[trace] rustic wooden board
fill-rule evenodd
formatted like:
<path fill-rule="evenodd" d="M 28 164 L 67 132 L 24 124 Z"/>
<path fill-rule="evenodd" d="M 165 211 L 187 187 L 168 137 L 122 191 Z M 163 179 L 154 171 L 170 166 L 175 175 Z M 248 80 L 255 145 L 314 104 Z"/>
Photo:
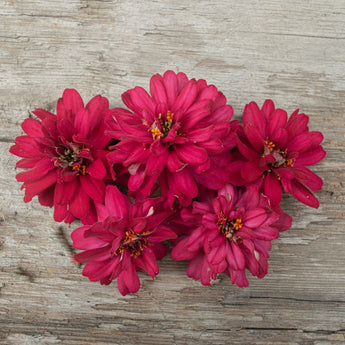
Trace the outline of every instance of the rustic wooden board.
<path fill-rule="evenodd" d="M 0 337 L 0 344 L 67 344 L 178 344 L 288 344 L 321 345 L 345 343 L 345 193 L 344 127 L 345 123 L 345 4 L 343 0 L 285 1 L 266 0 L 260 1 L 203 1 L 165 0 L 161 1 L 89 0 L 3 0 L 0 4 Z M 272 98 L 278 106 L 291 112 L 297 107 L 309 115 L 311 129 L 323 131 L 325 137 L 324 146 L 328 153 L 327 158 L 313 169 L 324 179 L 324 189 L 317 194 L 322 205 L 315 211 L 288 197 L 283 200 L 285 210 L 294 217 L 293 227 L 274 242 L 271 254 L 269 274 L 264 280 L 250 279 L 250 288 L 238 289 L 223 275 L 210 287 L 204 287 L 185 276 L 186 262 L 175 263 L 167 256 L 160 264 L 161 272 L 154 282 L 146 274 L 141 274 L 142 288 L 137 295 L 122 297 L 114 286 L 101 286 L 82 277 L 81 270 L 71 259 L 73 252 L 69 236 L 75 226 L 52 222 L 52 211 L 39 205 L 36 200 L 29 204 L 22 202 L 23 193 L 14 178 L 16 158 L 7 153 L 16 136 L 21 134 L 20 124 L 36 106 L 52 110 L 65 87 L 78 88 L 85 100 L 98 93 L 110 98 L 111 106 L 121 106 L 120 93 L 136 85 L 147 86 L 151 75 L 168 69 L 186 72 L 191 77 L 206 79 L 223 91 L 239 117 L 245 104 L 252 99 L 262 103 L 265 98 Z"/>

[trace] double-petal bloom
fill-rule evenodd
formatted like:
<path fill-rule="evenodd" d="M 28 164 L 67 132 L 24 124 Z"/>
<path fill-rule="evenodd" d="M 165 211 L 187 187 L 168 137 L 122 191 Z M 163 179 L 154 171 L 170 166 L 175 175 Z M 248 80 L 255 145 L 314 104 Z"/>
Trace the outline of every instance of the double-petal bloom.
<path fill-rule="evenodd" d="M 232 107 L 226 104 L 226 97 L 213 85 L 207 85 L 205 80 L 188 79 L 184 73 L 175 73 L 171 71 L 166 71 L 163 76 L 157 74 L 152 77 L 150 83 L 150 96 L 143 88 L 139 87 L 129 90 L 122 95 L 122 99 L 125 104 L 132 112 L 121 108 L 112 109 L 113 121 L 109 122 L 113 138 L 120 141 L 108 156 L 112 163 L 122 163 L 127 167 L 130 174 L 128 185 L 130 191 L 139 192 L 146 196 L 150 195 L 155 186 L 155 182 L 159 181 L 162 195 L 166 197 L 171 205 L 176 195 L 182 206 L 188 206 L 198 193 L 198 183 L 212 189 L 218 189 L 224 186 L 228 177 L 223 167 L 230 161 L 230 149 L 236 145 L 234 130 L 237 126 L 237 121 L 230 123 L 233 113 Z"/>
<path fill-rule="evenodd" d="M 36 194 L 41 205 L 54 207 L 54 220 L 59 221 L 64 220 L 69 223 L 78 217 L 85 223 L 92 223 L 97 220 L 94 202 L 103 203 L 105 193 L 105 181 L 110 175 L 106 155 L 108 151 L 107 146 L 112 139 L 105 134 L 106 127 L 105 112 L 109 107 L 107 99 L 99 95 L 92 98 L 85 107 L 82 98 L 76 90 L 67 88 L 57 103 L 56 115 L 43 109 L 36 109 L 32 112 L 40 119 L 29 118 L 23 121 L 22 128 L 26 135 L 17 137 L 14 144 L 10 149 L 10 153 L 23 158 L 17 162 L 16 167 L 30 170 L 16 174 L 17 181 L 24 182 L 22 186 L 25 190 L 24 202 L 29 202 Z"/>
<path fill-rule="evenodd" d="M 265 100 L 261 110 L 255 102 L 249 103 L 244 110 L 242 126 L 238 128 L 238 135 L 237 148 L 244 158 L 230 164 L 232 174 L 230 182 L 240 185 L 247 185 L 252 182 L 258 184 L 274 206 L 278 206 L 281 200 L 282 194 L 281 185 L 286 193 L 290 193 L 299 201 L 309 206 L 316 208 L 320 205 L 313 192 L 321 189 L 323 180 L 306 167 L 315 164 L 322 160 L 326 154 L 320 144 L 323 139 L 322 132 L 309 131 L 308 126 L 309 117 L 296 109 L 288 119 L 286 111 L 279 109 L 275 109 L 274 103 L 270 100 Z"/>
<path fill-rule="evenodd" d="M 271 241 L 279 237 L 279 232 L 289 229 L 291 225 L 291 217 L 283 213 L 279 214 L 271 210 L 267 198 L 258 193 L 257 187 L 248 188 L 244 193 L 229 184 L 219 191 L 217 196 L 213 198 L 209 196 L 204 200 L 192 203 L 192 208 L 181 210 L 181 216 L 183 223 L 191 228 L 187 235 L 183 235 L 172 251 L 172 257 L 176 260 L 190 260 L 187 270 L 188 276 L 200 281 L 204 285 L 209 285 L 212 279 L 216 279 L 219 273 L 224 272 L 231 278 L 232 282 L 240 287 L 249 286 L 244 269 L 248 269 L 254 276 L 262 278 L 267 274 L 268 266 L 267 260 L 271 246 Z"/>
<path fill-rule="evenodd" d="M 117 277 L 118 289 L 122 295 L 138 292 L 140 283 L 137 271 L 144 270 L 153 278 L 159 273 L 157 261 L 167 254 L 167 249 L 163 241 L 176 238 L 176 234 L 163 223 L 171 213 L 164 208 L 162 198 L 147 198 L 133 203 L 114 186 L 108 186 L 106 190 L 105 204 L 96 204 L 98 215 L 98 221 L 93 225 L 86 225 L 75 230 L 72 234 L 73 246 L 84 251 L 73 256 L 77 262 L 87 262 L 82 273 L 92 281 L 98 281 L 102 284 L 109 284 Z"/>

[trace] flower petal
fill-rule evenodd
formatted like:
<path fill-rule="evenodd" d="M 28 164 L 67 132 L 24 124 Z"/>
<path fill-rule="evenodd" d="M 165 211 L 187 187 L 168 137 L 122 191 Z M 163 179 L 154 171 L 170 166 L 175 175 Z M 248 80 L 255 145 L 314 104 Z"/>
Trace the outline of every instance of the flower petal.
<path fill-rule="evenodd" d="M 193 144 L 184 144 L 182 145 L 176 145 L 174 146 L 174 150 L 182 162 L 193 165 L 197 165 L 205 163 L 208 157 L 207 151 L 204 149 L 197 146 Z"/>
<path fill-rule="evenodd" d="M 140 286 L 140 281 L 138 276 L 136 272 L 134 264 L 130 263 L 127 269 L 127 270 L 122 271 L 119 275 L 117 280 L 119 292 L 124 296 L 129 293 L 135 293 L 139 290 Z"/>
<path fill-rule="evenodd" d="M 281 202 L 282 194 L 281 186 L 279 181 L 275 173 L 272 172 L 267 174 L 264 183 L 264 193 L 270 200 L 272 204 L 273 205 L 277 205 Z"/>
<path fill-rule="evenodd" d="M 267 214 L 265 209 L 261 208 L 256 208 L 249 210 L 243 215 L 242 220 L 244 225 L 250 228 L 256 228 L 263 224 L 267 218 Z"/>
<path fill-rule="evenodd" d="M 95 179 L 97 179 L 101 180 L 105 178 L 106 174 L 106 169 L 101 159 L 97 159 L 91 163 L 87 168 L 87 170 L 86 170 L 88 174 Z"/>

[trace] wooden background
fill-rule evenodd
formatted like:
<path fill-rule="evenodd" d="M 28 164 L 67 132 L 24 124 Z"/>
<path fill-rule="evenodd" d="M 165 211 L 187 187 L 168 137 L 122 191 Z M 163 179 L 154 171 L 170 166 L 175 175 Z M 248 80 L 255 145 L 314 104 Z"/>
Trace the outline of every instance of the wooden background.
<path fill-rule="evenodd" d="M 1 0 L 0 7 L 0 344 L 62 344 L 68 345 L 83 344 L 211 344 L 295 344 L 312 345 L 345 344 L 345 264 L 344 194 L 345 164 L 344 159 L 345 91 L 345 0 L 255 0 L 247 1 L 207 0 L 197 1 L 175 0 L 152 1 L 98 0 Z M 318 210 L 311 209 L 286 196 L 282 205 L 294 218 L 293 227 L 274 242 L 271 254 L 269 274 L 264 280 L 250 279 L 250 288 L 242 289 L 232 286 L 228 278 L 221 275 L 212 287 L 205 287 L 185 276 L 186 262 L 175 263 L 167 256 L 160 264 L 161 272 L 154 282 L 146 274 L 140 274 L 142 288 L 136 295 L 121 297 L 115 285 L 105 286 L 90 282 L 81 275 L 81 269 L 71 261 L 70 233 L 78 224 L 70 226 L 52 221 L 52 210 L 40 206 L 36 200 L 24 205 L 20 184 L 16 182 L 14 166 L 17 158 L 7 153 L 15 137 L 21 134 L 20 125 L 32 109 L 39 107 L 54 111 L 56 102 L 66 87 L 78 88 L 85 101 L 99 93 L 109 98 L 112 106 L 121 106 L 120 93 L 137 85 L 148 86 L 150 75 L 167 70 L 184 71 L 189 77 L 202 78 L 216 85 L 227 97 L 239 117 L 246 102 L 254 100 L 261 104 L 267 98 L 272 98 L 276 104 L 290 113 L 297 107 L 310 116 L 310 128 L 325 133 L 324 147 L 328 154 L 325 160 L 312 169 L 324 179 L 324 190 L 317 193 L 321 204 Z"/>

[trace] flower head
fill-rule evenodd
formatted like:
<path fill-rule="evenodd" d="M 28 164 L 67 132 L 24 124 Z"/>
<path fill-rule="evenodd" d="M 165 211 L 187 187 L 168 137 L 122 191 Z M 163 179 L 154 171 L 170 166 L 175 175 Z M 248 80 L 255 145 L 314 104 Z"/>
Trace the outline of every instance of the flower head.
<path fill-rule="evenodd" d="M 190 232 L 181 238 L 172 251 L 172 257 L 176 260 L 190 260 L 187 270 L 188 276 L 201 281 L 202 285 L 210 285 L 211 279 L 215 279 L 219 273 L 224 272 L 231 278 L 232 283 L 241 287 L 249 285 L 245 273 L 246 268 L 255 276 L 262 278 L 267 274 L 268 266 L 267 260 L 272 240 L 278 238 L 280 232 L 288 229 L 291 225 L 291 217 L 283 213 L 279 214 L 271 210 L 267 198 L 259 194 L 257 188 L 253 187 L 242 193 L 229 184 L 218 192 L 218 197 L 208 197 L 206 201 L 194 202 L 192 208 L 183 210 L 181 216 L 190 227 Z"/>
<path fill-rule="evenodd" d="M 111 135 L 120 142 L 114 147 L 114 151 L 107 156 L 111 162 L 122 162 L 128 169 L 131 175 L 129 179 L 129 189 L 133 191 L 139 191 L 146 196 L 150 195 L 153 186 L 158 179 L 163 194 L 172 201 L 176 195 L 180 203 L 187 207 L 198 193 L 198 183 L 202 184 L 211 189 L 218 189 L 224 186 L 227 180 L 227 175 L 218 163 L 217 157 L 221 155 L 226 157 L 231 154 L 227 151 L 236 145 L 234 130 L 237 126 L 237 122 L 229 123 L 233 113 L 232 107 L 226 104 L 226 97 L 213 85 L 207 85 L 205 80 L 188 79 L 184 73 L 175 73 L 171 71 L 166 71 L 163 76 L 157 74 L 152 77 L 150 83 L 150 96 L 143 88 L 139 87 L 129 90 L 122 95 L 123 102 L 132 112 L 117 107 L 111 111 L 114 120 L 109 123 L 112 130 Z M 207 178 L 210 176 L 218 178 Z"/>
<path fill-rule="evenodd" d="M 17 137 L 14 145 L 10 148 L 10 152 L 22 158 L 15 167 L 28 169 L 27 171 L 19 173 L 16 177 L 19 182 L 23 182 L 22 186 L 25 190 L 24 202 L 29 202 L 36 194 L 41 205 L 54 207 L 54 220 L 72 222 L 75 218 L 79 218 L 85 223 L 93 223 L 96 219 L 95 202 L 100 203 L 104 202 L 105 184 L 104 179 L 110 174 L 107 165 L 106 155 L 108 151 L 107 147 L 111 139 L 104 134 L 106 126 L 105 121 L 105 111 L 108 107 L 108 100 L 98 95 L 91 99 L 85 107 L 81 97 L 75 89 L 66 89 L 57 103 L 57 115 L 42 109 L 37 109 L 32 112 L 40 119 L 29 118 L 23 121 L 22 127 L 26 135 Z"/>
<path fill-rule="evenodd" d="M 320 132 L 310 132 L 307 125 L 309 118 L 304 113 L 299 113 L 298 109 L 288 118 L 286 111 L 279 109 L 275 109 L 274 103 L 270 100 L 266 100 L 260 110 L 255 102 L 249 103 L 244 110 L 242 126 L 238 129 L 239 138 L 237 144 L 239 151 L 244 156 L 242 160 L 232 163 L 232 170 L 233 174 L 231 182 L 240 185 L 254 182 L 260 186 L 265 195 L 269 197 L 272 205 L 279 205 L 282 196 L 281 185 L 286 193 L 290 193 L 299 201 L 309 206 L 317 208 L 320 204 L 312 192 L 322 189 L 322 179 L 306 167 L 317 163 L 325 157 L 326 153 L 320 144 L 324 138 Z"/>
<path fill-rule="evenodd" d="M 122 295 L 138 292 L 140 286 L 139 278 L 136 272 L 144 269 L 153 279 L 158 273 L 157 260 L 166 255 L 167 249 L 162 242 L 166 240 L 176 238 L 175 233 L 161 223 L 171 214 L 163 206 L 162 198 L 144 199 L 133 203 L 114 186 L 106 186 L 105 205 L 97 204 L 98 222 L 78 228 L 72 234 L 73 246 L 84 251 L 75 255 L 75 260 L 79 262 L 87 262 L 82 273 L 92 281 L 98 281 L 102 284 L 109 284 L 117 277 L 118 289 Z"/>

